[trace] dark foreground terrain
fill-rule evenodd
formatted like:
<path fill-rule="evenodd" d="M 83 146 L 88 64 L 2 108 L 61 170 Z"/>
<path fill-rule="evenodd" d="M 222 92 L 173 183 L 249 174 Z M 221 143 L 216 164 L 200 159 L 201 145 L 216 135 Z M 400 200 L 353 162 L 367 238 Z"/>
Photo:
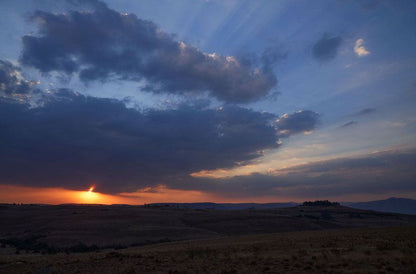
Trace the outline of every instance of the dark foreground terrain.
<path fill-rule="evenodd" d="M 303 272 L 310 273 L 359 272 L 372 273 L 377 272 L 416 273 L 416 216 L 360 210 L 341 206 L 300 206 L 288 208 L 261 210 L 200 210 L 163 207 L 69 205 L 53 206 L 25 205 L 20 206 L 2 205 L 0 209 L 0 273 L 199 273 L 250 273 Z"/>
<path fill-rule="evenodd" d="M 243 236 L 233 236 L 199 240 L 157 244 L 139 247 L 135 247 L 119 250 L 102 250 L 98 252 L 67 254 L 63 253 L 42 255 L 36 254 L 2 255 L 0 259 L 0 273 L 166 273 L 416 273 L 416 227 L 396 227 L 394 228 L 369 228 L 277 233 Z"/>

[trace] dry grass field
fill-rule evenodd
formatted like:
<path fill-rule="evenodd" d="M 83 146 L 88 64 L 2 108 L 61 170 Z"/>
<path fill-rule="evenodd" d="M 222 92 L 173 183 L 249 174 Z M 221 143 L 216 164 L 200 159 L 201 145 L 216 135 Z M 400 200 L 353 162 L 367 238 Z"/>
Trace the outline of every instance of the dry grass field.
<path fill-rule="evenodd" d="M 147 208 L 131 206 L 97 206 L 75 205 L 51 206 L 25 206 L 2 205 L 0 209 L 1 224 L 0 229 L 0 273 L 231 273 L 416 273 L 416 216 L 358 210 L 340 206 L 331 207 L 303 206 L 282 209 L 225 211 L 164 208 Z"/>
<path fill-rule="evenodd" d="M 166 273 L 416 273 L 416 227 L 396 227 L 394 228 L 370 228 L 293 232 L 240 236 L 219 237 L 210 239 L 195 240 L 172 243 L 164 243 L 118 250 L 102 250 L 98 252 L 69 254 L 61 253 L 50 255 L 30 254 L 8 255 L 1 256 L 0 263 L 0 273 Z"/>

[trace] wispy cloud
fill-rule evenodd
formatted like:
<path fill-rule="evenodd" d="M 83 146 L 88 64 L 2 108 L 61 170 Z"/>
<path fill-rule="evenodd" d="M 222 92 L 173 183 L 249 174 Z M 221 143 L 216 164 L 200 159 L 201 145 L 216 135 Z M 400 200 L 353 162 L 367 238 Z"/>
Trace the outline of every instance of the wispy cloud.
<path fill-rule="evenodd" d="M 350 121 L 346 123 L 341 126 L 341 128 L 344 128 L 352 126 L 357 124 L 359 122 L 355 121 Z"/>
<path fill-rule="evenodd" d="M 371 153 L 353 157 L 342 157 L 321 161 L 316 161 L 283 169 L 271 170 L 266 174 L 260 173 L 253 173 L 249 175 L 219 178 L 194 178 L 194 183 L 206 188 L 205 191 L 212 190 L 215 185 L 215 191 L 222 193 L 232 192 L 234 195 L 242 197 L 255 195 L 259 197 L 266 195 L 275 195 L 275 197 L 290 197 L 294 200 L 329 198 L 334 199 L 350 199 L 359 194 L 363 197 L 375 195 L 406 195 L 406 193 L 415 193 L 415 187 L 414 183 L 415 173 L 414 167 L 416 159 L 416 152 L 413 148 L 403 150 L 391 150 Z"/>
<path fill-rule="evenodd" d="M 366 108 L 361 110 L 355 114 L 353 115 L 356 116 L 361 116 L 371 114 L 375 112 L 377 110 L 374 108 Z"/>

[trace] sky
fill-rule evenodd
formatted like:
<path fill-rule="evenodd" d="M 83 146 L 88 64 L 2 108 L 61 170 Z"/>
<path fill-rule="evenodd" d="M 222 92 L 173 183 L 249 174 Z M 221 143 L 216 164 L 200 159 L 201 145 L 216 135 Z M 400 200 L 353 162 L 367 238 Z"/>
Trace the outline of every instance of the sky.
<path fill-rule="evenodd" d="M 0 203 L 75 203 L 138 204 L 158 202 L 280 202 L 326 199 L 337 201 L 365 201 L 393 197 L 416 198 L 416 1 L 371 0 L 355 1 L 177 0 L 109 1 L 85 0 L 2 0 L 0 4 L 0 154 Z"/>

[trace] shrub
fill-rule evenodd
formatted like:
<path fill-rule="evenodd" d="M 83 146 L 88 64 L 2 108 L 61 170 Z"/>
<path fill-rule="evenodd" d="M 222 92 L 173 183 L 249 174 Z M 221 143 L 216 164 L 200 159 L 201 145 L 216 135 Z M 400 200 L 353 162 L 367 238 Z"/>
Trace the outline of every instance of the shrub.
<path fill-rule="evenodd" d="M 315 201 L 306 201 L 301 205 L 306 206 L 338 206 L 341 205 L 337 202 L 331 202 L 327 200 L 317 200 Z"/>

